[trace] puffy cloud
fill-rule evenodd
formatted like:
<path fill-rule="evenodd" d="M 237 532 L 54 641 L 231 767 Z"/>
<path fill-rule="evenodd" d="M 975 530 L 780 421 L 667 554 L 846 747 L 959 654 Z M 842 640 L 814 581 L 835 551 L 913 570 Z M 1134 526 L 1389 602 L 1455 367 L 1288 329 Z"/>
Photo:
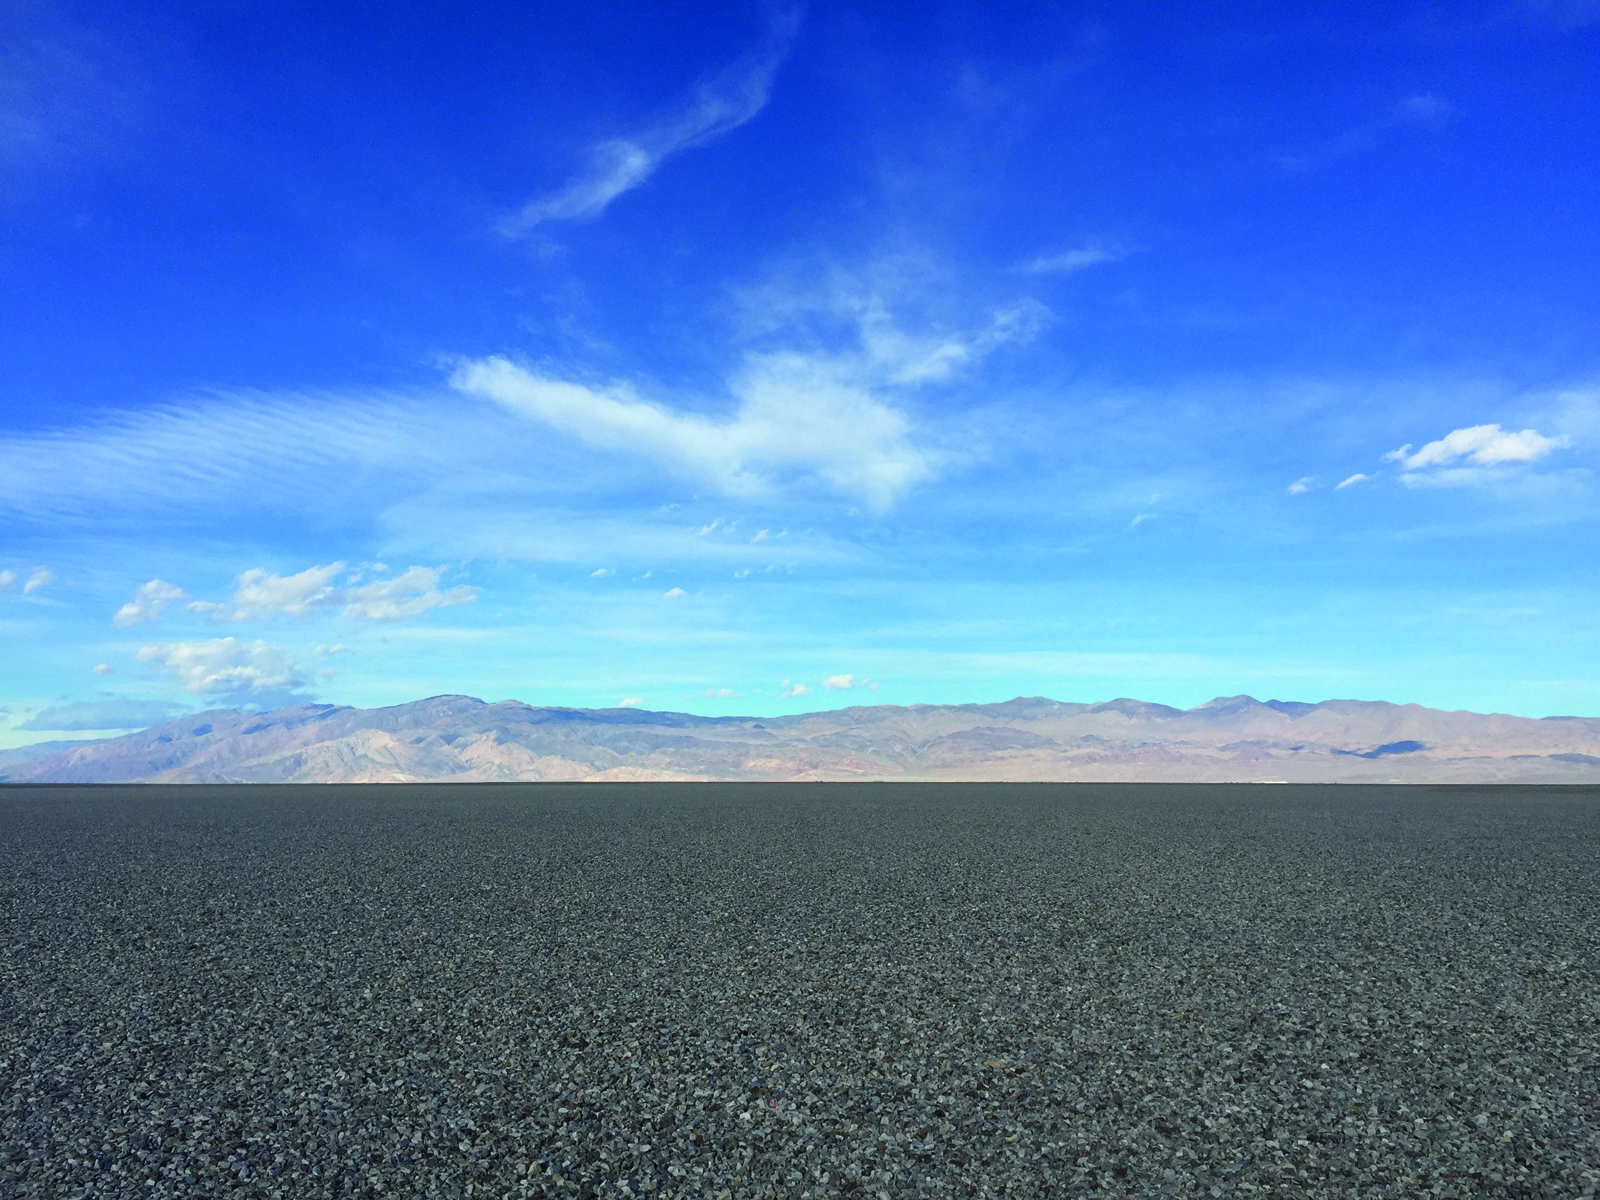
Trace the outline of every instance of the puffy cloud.
<path fill-rule="evenodd" d="M 324 659 L 340 654 L 353 653 L 352 648 L 342 643 L 336 643 L 331 645 L 320 644 L 315 647 L 314 652 L 317 658 Z"/>
<path fill-rule="evenodd" d="M 1409 444 L 1384 455 L 1384 461 L 1398 462 L 1406 472 L 1465 464 L 1476 467 L 1529 463 L 1570 444 L 1567 436 L 1547 437 L 1532 429 L 1513 432 L 1502 430 L 1498 424 L 1487 424 L 1458 429 L 1412 453 Z"/>
<path fill-rule="evenodd" d="M 674 587 L 664 593 L 664 597 L 675 598 L 684 596 L 686 593 L 682 588 Z"/>
<path fill-rule="evenodd" d="M 785 679 L 779 694 L 779 698 L 794 698 L 804 696 L 810 693 L 811 689 L 803 683 L 793 683 L 789 680 Z"/>
<path fill-rule="evenodd" d="M 622 699 L 618 702 L 617 707 L 624 708 L 631 708 L 638 707 L 643 704 L 643 699 L 639 697 L 631 696 Z"/>
<path fill-rule="evenodd" d="M 476 601 L 477 589 L 461 586 L 440 592 L 440 569 L 414 566 L 392 578 L 357 586 L 336 586 L 334 580 L 346 567 L 342 561 L 323 566 L 314 566 L 291 576 L 280 576 L 256 567 L 237 576 L 234 598 L 225 603 L 195 601 L 188 606 L 190 611 L 210 614 L 215 621 L 269 620 L 280 615 L 302 617 L 319 610 L 341 608 L 345 616 L 371 620 L 395 620 L 417 615 L 432 608 Z"/>
<path fill-rule="evenodd" d="M 255 693 L 302 687 L 306 682 L 304 672 L 283 647 L 258 640 L 252 643 L 240 642 L 231 636 L 206 641 L 151 644 L 141 647 L 137 655 L 138 661 L 158 664 L 187 691 L 200 695 L 227 693 Z"/>
<path fill-rule="evenodd" d="M 1335 486 L 1335 490 L 1342 490 L 1368 480 L 1371 477 L 1363 473 L 1356 473 L 1349 476 L 1340 482 Z"/>
<path fill-rule="evenodd" d="M 30 575 L 23 587 L 23 594 L 31 594 L 55 581 L 56 577 L 53 572 L 42 567 L 34 570 Z"/>
<path fill-rule="evenodd" d="M 337 561 L 325 566 L 314 566 L 291 576 L 280 576 L 259 568 L 251 568 L 237 576 L 234 597 L 227 603 L 196 601 L 189 605 L 190 611 L 209 614 L 218 621 L 269 620 L 279 615 L 304 616 L 317 609 L 340 603 L 343 594 L 332 582 L 345 568 L 345 562 Z"/>
<path fill-rule="evenodd" d="M 68 703 L 45 708 L 31 717 L 17 728 L 33 731 L 63 731 L 139 729 L 170 719 L 181 711 L 180 707 L 170 702 L 127 699 L 113 699 L 104 701 Z"/>
<path fill-rule="evenodd" d="M 627 136 L 605 139 L 591 148 L 589 168 L 558 191 L 530 202 L 500 227 L 507 236 L 521 235 L 548 221 L 589 219 L 599 216 L 614 198 L 642 184 L 666 159 L 725 135 L 752 119 L 766 104 L 775 71 L 784 57 L 797 24 L 797 13 L 782 14 L 772 27 L 764 47 L 701 85 L 689 105 Z"/>
<path fill-rule="evenodd" d="M 1311 490 L 1315 483 L 1314 477 L 1307 476 L 1296 480 L 1288 486 L 1287 490 L 1289 495 L 1296 495 L 1303 494 Z"/>
<path fill-rule="evenodd" d="M 613 569 L 601 567 L 591 572 L 591 578 L 603 578 L 614 574 Z"/>
<path fill-rule="evenodd" d="M 116 669 L 108 663 L 99 663 L 92 670 L 93 674 L 102 676 L 116 673 Z"/>
<path fill-rule="evenodd" d="M 116 628 L 128 628 L 158 620 L 171 604 L 188 599 L 187 593 L 180 587 L 159 579 L 154 579 L 138 587 L 132 599 L 120 608 L 111 619 Z"/>
<path fill-rule="evenodd" d="M 879 684 L 873 681 L 861 679 L 851 674 L 837 674 L 826 678 L 822 682 L 823 689 L 831 691 L 845 691 L 861 689 L 879 691 Z"/>

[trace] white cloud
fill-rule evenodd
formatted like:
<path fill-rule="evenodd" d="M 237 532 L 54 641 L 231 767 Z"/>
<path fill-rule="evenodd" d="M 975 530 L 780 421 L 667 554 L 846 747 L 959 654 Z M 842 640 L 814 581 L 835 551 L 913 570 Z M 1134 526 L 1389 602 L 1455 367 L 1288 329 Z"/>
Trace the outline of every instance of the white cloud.
<path fill-rule="evenodd" d="M 99 663 L 93 669 L 93 674 L 102 676 L 116 673 L 116 669 L 108 663 Z"/>
<path fill-rule="evenodd" d="M 803 683 L 792 683 L 786 678 L 779 693 L 779 698 L 794 698 L 804 696 L 810 693 L 811 689 Z"/>
<path fill-rule="evenodd" d="M 590 149 L 591 166 L 557 192 L 536 199 L 500 225 L 507 237 L 525 234 L 543 223 L 558 220 L 582 220 L 597 217 L 616 197 L 642 184 L 666 159 L 727 134 L 755 117 L 767 102 L 774 74 L 784 57 L 798 22 L 796 12 L 780 16 L 770 31 L 765 47 L 701 84 L 688 106 L 631 134 L 602 140 Z"/>
<path fill-rule="evenodd" d="M 331 581 L 345 569 L 342 560 L 324 566 L 314 566 L 291 576 L 279 576 L 259 567 L 246 570 L 237 577 L 234 596 L 229 603 L 195 601 L 189 605 L 189 611 L 210 614 L 217 621 L 269 620 L 279 615 L 299 617 L 340 602 L 342 593 Z"/>
<path fill-rule="evenodd" d="M 766 539 L 770 534 L 770 529 L 759 529 L 751 539 L 751 545 Z"/>
<path fill-rule="evenodd" d="M 331 645 L 321 644 L 316 646 L 314 652 L 317 658 L 324 659 L 341 654 L 353 653 L 352 648 L 342 643 L 336 643 Z"/>
<path fill-rule="evenodd" d="M 0 572 L 0 591 L 9 591 L 14 584 L 16 578 L 15 573 L 9 570 L 4 570 Z"/>
<path fill-rule="evenodd" d="M 813 478 L 834 491 L 858 496 L 879 509 L 886 508 L 908 489 L 934 475 L 933 457 L 913 444 L 908 417 L 826 362 L 794 352 L 753 357 L 731 386 L 740 403 L 733 417 L 720 419 L 678 411 L 640 397 L 625 382 L 598 389 L 533 374 L 499 357 L 463 364 L 452 377 L 453 386 L 533 418 L 596 447 L 648 456 L 670 471 L 706 481 L 731 494 L 748 495 L 770 490 L 777 476 L 799 475 Z"/>
<path fill-rule="evenodd" d="M 634 696 L 630 696 L 622 699 L 618 702 L 617 707 L 622 708 L 630 708 L 639 707 L 643 702 L 642 698 Z"/>
<path fill-rule="evenodd" d="M 336 586 L 334 580 L 346 567 L 342 561 L 313 567 L 289 576 L 280 576 L 256 567 L 237 576 L 234 597 L 226 603 L 195 601 L 188 606 L 190 611 L 210 614 L 215 621 L 270 620 L 278 616 L 302 617 L 319 610 L 340 607 L 345 616 L 370 620 L 388 621 L 414 616 L 433 608 L 476 601 L 477 589 L 463 586 L 440 592 L 441 569 L 415 566 L 390 579 L 354 586 Z"/>
<path fill-rule="evenodd" d="M 333 470 L 347 478 L 358 473 L 376 488 L 398 478 L 441 475 L 496 453 L 495 432 L 469 413 L 451 415 L 433 398 L 319 394 L 271 396 L 247 393 L 204 397 L 188 403 L 100 414 L 74 428 L 0 435 L 0 509 L 36 516 L 75 518 L 100 528 L 119 520 L 137 520 L 148 510 L 197 515 L 225 502 L 247 506 L 276 502 L 302 507 Z"/>
<path fill-rule="evenodd" d="M 159 579 L 153 579 L 139 587 L 131 600 L 120 608 L 111 619 L 116 628 L 128 628 L 158 620 L 170 605 L 188 598 L 187 593 L 178 586 Z"/>
<path fill-rule="evenodd" d="M 1289 495 L 1294 495 L 1304 494 L 1312 489 L 1315 484 L 1314 477 L 1307 476 L 1299 479 L 1290 484 L 1287 489 Z"/>
<path fill-rule="evenodd" d="M 725 698 L 741 696 L 745 693 L 729 688 L 712 688 L 708 687 L 703 690 L 702 695 L 705 698 Z"/>
<path fill-rule="evenodd" d="M 825 690 L 836 691 L 843 691 L 852 690 L 858 685 L 854 676 L 849 674 L 837 674 L 826 678 L 822 681 L 822 685 Z"/>
<path fill-rule="evenodd" d="M 801 280 L 785 276 L 739 292 L 734 312 L 745 352 L 725 376 L 722 398 L 644 394 L 624 380 L 578 382 L 555 369 L 521 367 L 499 356 L 459 362 L 450 384 L 597 449 L 641 456 L 669 472 L 741 497 L 768 494 L 782 484 L 800 481 L 863 500 L 876 511 L 886 510 L 911 488 L 933 477 L 949 456 L 928 448 L 903 404 L 911 390 L 950 380 L 997 349 L 1033 338 L 1050 314 L 1030 299 L 988 312 L 986 322 L 954 330 L 926 313 L 931 296 L 944 295 L 952 284 L 926 266 L 891 260 L 860 272 L 808 271 Z M 917 317 L 920 326 L 909 330 L 891 308 L 891 300 Z M 728 527 L 713 520 L 705 531 Z"/>
<path fill-rule="evenodd" d="M 306 681 L 303 671 L 283 647 L 258 640 L 252 643 L 239 642 L 233 636 L 199 642 L 149 644 L 141 647 L 137 655 L 139 661 L 160 664 L 186 691 L 201 695 L 237 692 L 262 692 L 303 686 Z"/>
<path fill-rule="evenodd" d="M 42 567 L 31 572 L 23 588 L 23 594 L 31 594 L 54 582 L 56 578 L 54 572 Z"/>
<path fill-rule="evenodd" d="M 673 598 L 681 597 L 687 594 L 682 588 L 674 587 L 664 593 L 664 597 Z"/>
<path fill-rule="evenodd" d="M 1554 450 L 1570 445 L 1567 436 L 1547 437 L 1532 429 L 1513 432 L 1502 430 L 1498 424 L 1487 424 L 1458 429 L 1412 453 L 1408 444 L 1383 456 L 1386 461 L 1399 462 L 1405 471 L 1452 466 L 1486 467 L 1533 462 Z"/>
<path fill-rule="evenodd" d="M 615 574 L 612 569 L 603 567 L 591 572 L 591 578 L 603 578 Z"/>
<path fill-rule="evenodd" d="M 417 615 L 434 607 L 451 606 L 477 601 L 477 588 L 458 586 L 442 592 L 438 589 L 441 573 L 439 569 L 414 566 L 392 579 L 344 590 L 344 615 L 373 620 L 396 620 Z"/>
<path fill-rule="evenodd" d="M 1038 274 L 1064 274 L 1076 272 L 1095 265 L 1119 260 L 1127 256 L 1127 251 L 1118 245 L 1092 240 L 1077 248 L 1038 256 L 1021 265 L 1018 269 L 1026 272 Z"/>
<path fill-rule="evenodd" d="M 1335 490 L 1342 490 L 1368 480 L 1371 477 L 1363 473 L 1356 473 L 1349 476 L 1340 482 L 1335 486 Z"/>

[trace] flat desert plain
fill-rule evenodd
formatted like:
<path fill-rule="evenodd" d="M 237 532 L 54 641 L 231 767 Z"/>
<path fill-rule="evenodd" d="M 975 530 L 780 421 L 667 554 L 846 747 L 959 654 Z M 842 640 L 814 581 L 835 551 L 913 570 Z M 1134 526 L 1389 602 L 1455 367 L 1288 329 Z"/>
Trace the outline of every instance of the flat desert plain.
<path fill-rule="evenodd" d="M 1182 1196 L 1587 1197 L 1600 1181 L 1600 788 L 1125 785 L 646 784 L 0 788 L 0 1196 L 23 1197 L 647 1196 L 662 1197 Z"/>

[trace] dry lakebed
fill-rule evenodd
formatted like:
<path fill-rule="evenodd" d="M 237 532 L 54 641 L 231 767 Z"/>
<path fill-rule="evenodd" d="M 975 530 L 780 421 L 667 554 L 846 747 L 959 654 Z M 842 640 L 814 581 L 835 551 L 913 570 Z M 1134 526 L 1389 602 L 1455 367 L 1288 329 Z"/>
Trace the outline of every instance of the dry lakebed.
<path fill-rule="evenodd" d="M 0 788 L 0 1197 L 890 1197 L 1581 1197 L 1600 1185 L 1600 788 L 918 784 L 761 784 L 18 787 Z"/>

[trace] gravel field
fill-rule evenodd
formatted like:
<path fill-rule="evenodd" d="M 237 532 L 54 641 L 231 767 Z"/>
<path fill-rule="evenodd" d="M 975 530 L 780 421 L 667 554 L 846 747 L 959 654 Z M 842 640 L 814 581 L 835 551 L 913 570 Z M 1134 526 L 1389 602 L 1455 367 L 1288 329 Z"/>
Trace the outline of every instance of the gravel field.
<path fill-rule="evenodd" d="M 0 1197 L 441 1196 L 878 1197 L 964 1196 L 1593 1196 L 1600 1181 L 1600 789 L 731 784 L 0 789 Z"/>

